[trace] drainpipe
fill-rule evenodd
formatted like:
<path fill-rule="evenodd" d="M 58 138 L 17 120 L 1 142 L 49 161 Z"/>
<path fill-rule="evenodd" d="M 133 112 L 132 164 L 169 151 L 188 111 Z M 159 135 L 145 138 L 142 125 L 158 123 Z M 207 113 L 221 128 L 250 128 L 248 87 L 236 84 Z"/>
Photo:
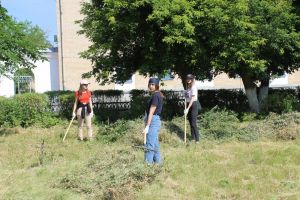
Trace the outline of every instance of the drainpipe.
<path fill-rule="evenodd" d="M 61 73 L 62 77 L 61 75 L 62 85 L 62 89 L 65 90 L 65 85 L 64 74 L 63 53 L 63 45 L 62 30 L 62 15 L 61 0 L 59 0 L 59 12 L 60 28 L 60 42 L 61 58 Z"/>

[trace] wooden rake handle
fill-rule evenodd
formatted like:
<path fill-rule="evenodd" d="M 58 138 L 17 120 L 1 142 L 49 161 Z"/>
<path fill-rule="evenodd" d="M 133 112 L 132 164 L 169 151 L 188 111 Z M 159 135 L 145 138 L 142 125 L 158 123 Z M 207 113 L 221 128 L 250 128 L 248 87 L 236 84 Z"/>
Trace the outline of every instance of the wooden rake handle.
<path fill-rule="evenodd" d="M 184 114 L 184 143 L 186 143 L 186 133 L 187 129 L 186 131 L 187 127 L 187 117 L 185 113 Z M 184 108 L 185 106 L 184 113 L 186 109 L 186 99 L 185 97 Z"/>
<path fill-rule="evenodd" d="M 72 118 L 66 131 L 62 141 L 64 142 L 65 139 L 69 130 L 71 125 L 72 125 L 72 123 L 76 116 L 72 117 Z"/>

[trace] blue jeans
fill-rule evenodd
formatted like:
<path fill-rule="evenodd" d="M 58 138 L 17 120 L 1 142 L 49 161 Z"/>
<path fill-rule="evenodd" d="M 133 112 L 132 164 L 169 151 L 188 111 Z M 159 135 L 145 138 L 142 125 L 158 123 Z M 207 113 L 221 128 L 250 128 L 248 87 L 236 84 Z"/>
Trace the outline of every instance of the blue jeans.
<path fill-rule="evenodd" d="M 149 128 L 149 132 L 147 133 L 146 140 L 145 149 L 145 153 L 144 158 L 145 156 L 145 161 L 149 164 L 156 163 L 160 163 L 161 161 L 160 152 L 159 137 L 158 139 L 160 129 L 161 127 L 161 123 L 160 116 L 156 115 L 153 115 Z"/>

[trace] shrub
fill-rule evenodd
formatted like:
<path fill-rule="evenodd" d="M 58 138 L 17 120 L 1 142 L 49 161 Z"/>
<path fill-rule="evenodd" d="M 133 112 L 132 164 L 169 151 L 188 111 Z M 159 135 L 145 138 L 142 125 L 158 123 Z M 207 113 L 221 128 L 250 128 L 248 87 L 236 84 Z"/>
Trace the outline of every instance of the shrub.
<path fill-rule="evenodd" d="M 211 109 L 211 110 L 204 113 L 200 122 L 203 134 L 203 136 L 208 137 L 212 137 L 216 139 L 229 138 L 234 136 L 235 135 L 239 134 L 239 130 L 238 126 L 239 120 L 237 117 L 237 114 L 231 111 L 225 110 L 226 109 L 218 110 L 216 107 L 215 109 Z"/>
<path fill-rule="evenodd" d="M 59 116 L 62 117 L 70 119 L 72 116 L 72 112 L 74 104 L 75 98 L 73 91 L 72 93 L 70 92 L 71 93 L 66 93 L 58 96 L 59 108 Z"/>
<path fill-rule="evenodd" d="M 297 110 L 299 107 L 299 103 L 295 95 L 291 95 L 293 94 L 286 92 L 283 91 L 279 92 L 274 92 L 271 94 L 269 94 L 267 98 L 263 101 L 262 106 L 262 111 L 267 112 L 284 113 L 291 112 Z"/>
<path fill-rule="evenodd" d="M 74 103 L 75 98 L 74 93 L 74 91 L 66 90 L 68 91 L 55 91 L 45 92 L 45 93 L 48 97 L 50 102 L 52 111 L 56 112 L 59 116 L 60 117 L 69 119 L 72 115 L 72 111 Z"/>
<path fill-rule="evenodd" d="M 246 96 L 243 90 L 238 90 L 230 89 L 232 90 L 226 89 L 221 89 L 217 90 L 198 90 L 198 98 L 203 108 L 210 109 L 216 106 L 220 108 L 224 108 L 232 110 L 236 112 L 244 112 L 249 110 L 248 101 Z"/>
<path fill-rule="evenodd" d="M 12 98 L 0 99 L 0 105 L 1 109 L 0 114 L 1 115 L 0 120 L 0 126 L 8 127 L 15 126 L 21 126 L 26 127 L 34 125 L 39 125 L 43 127 L 49 127 L 59 122 L 55 119 L 50 111 L 50 107 L 49 100 L 47 96 L 43 94 L 29 93 L 24 94 L 17 95 Z"/>
<path fill-rule="evenodd" d="M 147 107 L 147 102 L 149 98 L 149 94 L 147 91 L 143 90 L 131 90 L 130 94 L 131 96 L 130 106 L 130 110 L 128 113 L 128 117 L 132 119 L 135 118 L 140 117 L 144 115 Z"/>
<path fill-rule="evenodd" d="M 184 101 L 181 97 L 180 93 L 175 93 L 172 91 L 162 91 L 164 96 L 164 102 L 162 114 L 162 118 L 165 119 L 171 119 L 176 116 L 181 115 L 183 115 L 184 107 Z"/>
<path fill-rule="evenodd" d="M 97 135 L 97 140 L 98 140 L 104 143 L 108 143 L 117 141 L 120 138 L 127 133 L 128 129 L 129 129 L 127 121 L 121 120 L 119 120 L 114 123 L 106 125 L 107 124 L 100 126 L 99 132 Z"/>
<path fill-rule="evenodd" d="M 0 108 L 1 106 L 0 113 L 0 126 L 3 127 L 7 127 L 18 126 L 21 124 L 20 117 L 21 112 L 18 110 L 19 106 L 17 104 L 15 100 L 14 102 L 12 98 L 1 98 L 0 101 Z"/>
<path fill-rule="evenodd" d="M 272 137 L 276 136 L 275 137 L 276 139 L 287 140 L 293 140 L 297 138 L 299 130 L 300 130 L 300 113 L 294 112 L 296 113 L 287 113 L 279 115 L 274 113 L 271 113 L 265 120 L 265 124 L 269 126 L 272 131 L 271 136 Z"/>
<path fill-rule="evenodd" d="M 101 96 L 106 97 L 104 98 L 111 97 L 121 97 L 121 96 L 124 92 L 121 90 L 95 90 L 94 92 L 93 90 L 93 95 L 98 97 Z"/>
<path fill-rule="evenodd" d="M 93 94 L 94 111 L 97 116 L 97 119 L 101 121 L 115 121 L 119 119 L 134 119 L 144 115 L 150 95 L 148 91 L 144 90 L 130 90 L 130 102 L 120 102 L 124 100 L 122 95 L 124 95 L 123 91 L 117 90 L 95 90 Z M 239 116 L 246 119 L 248 117 L 252 118 L 256 116 L 243 116 L 243 113 L 249 111 L 248 101 L 243 90 L 228 90 L 223 89 L 219 90 L 198 90 L 198 98 L 203 108 L 203 111 L 210 109 L 216 106 L 219 108 L 230 110 L 239 113 Z M 265 103 L 268 105 L 275 105 L 274 108 L 266 108 L 268 112 L 287 112 L 294 110 L 300 109 L 299 103 L 300 99 L 300 88 L 296 89 L 274 89 L 270 88 L 270 103 Z M 184 114 L 183 113 L 184 100 L 180 91 L 163 90 L 164 97 L 164 103 L 162 115 L 162 119 L 171 119 L 176 116 Z M 60 116 L 70 118 L 74 100 L 74 96 L 72 91 L 56 91 L 52 92 L 47 92 L 47 94 L 51 100 L 53 107 L 57 107 L 59 109 L 52 109 L 59 111 Z M 283 103 L 276 102 L 279 98 L 281 100 L 285 98 Z M 281 96 L 272 97 L 273 94 Z"/>

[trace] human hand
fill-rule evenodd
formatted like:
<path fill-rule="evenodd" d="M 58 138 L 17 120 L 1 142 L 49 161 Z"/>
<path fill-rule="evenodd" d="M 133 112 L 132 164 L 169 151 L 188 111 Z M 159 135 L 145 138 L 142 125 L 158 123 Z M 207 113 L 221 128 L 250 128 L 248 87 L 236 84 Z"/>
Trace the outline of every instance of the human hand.
<path fill-rule="evenodd" d="M 144 134 L 147 134 L 149 131 L 149 125 L 147 125 L 143 131 Z"/>
<path fill-rule="evenodd" d="M 91 118 L 93 118 L 94 114 L 92 111 L 90 114 Z"/>
<path fill-rule="evenodd" d="M 75 118 L 76 116 L 75 112 L 72 113 L 72 118 Z"/>
<path fill-rule="evenodd" d="M 185 109 L 184 111 L 184 115 L 187 115 L 189 110 L 190 109 Z"/>
<path fill-rule="evenodd" d="M 143 131 L 144 136 L 143 140 L 144 138 L 144 144 L 146 144 L 147 138 L 146 136 L 149 131 L 149 125 L 147 125 Z"/>

